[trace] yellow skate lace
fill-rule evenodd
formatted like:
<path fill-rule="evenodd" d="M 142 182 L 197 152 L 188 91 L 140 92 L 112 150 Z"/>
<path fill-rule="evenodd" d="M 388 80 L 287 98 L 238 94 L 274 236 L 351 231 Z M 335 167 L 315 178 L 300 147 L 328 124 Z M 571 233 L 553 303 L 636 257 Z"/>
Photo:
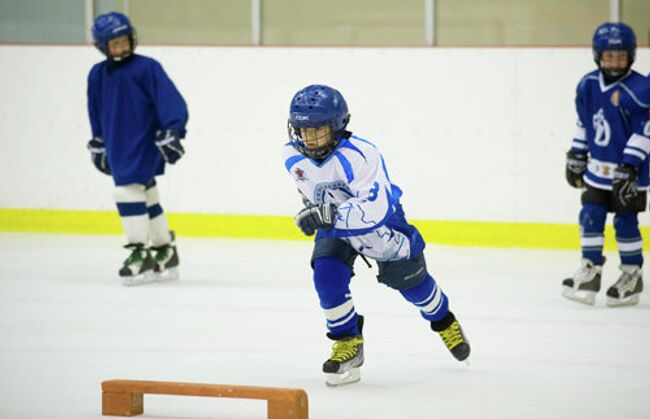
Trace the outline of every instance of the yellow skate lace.
<path fill-rule="evenodd" d="M 347 361 L 353 358 L 358 352 L 358 346 L 364 343 L 362 337 L 351 337 L 353 338 L 342 340 L 336 341 L 333 345 L 330 360 L 341 362 Z"/>
<path fill-rule="evenodd" d="M 448 349 L 452 349 L 458 345 L 464 342 L 463 336 L 460 331 L 459 325 L 457 321 L 454 321 L 449 327 L 439 333 Z"/>

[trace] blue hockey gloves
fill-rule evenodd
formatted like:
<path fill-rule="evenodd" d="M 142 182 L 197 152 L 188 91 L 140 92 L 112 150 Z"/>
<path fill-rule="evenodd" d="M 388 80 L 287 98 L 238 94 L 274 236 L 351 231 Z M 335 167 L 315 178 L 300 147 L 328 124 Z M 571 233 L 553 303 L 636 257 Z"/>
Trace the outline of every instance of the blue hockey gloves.
<path fill-rule="evenodd" d="M 617 211 L 636 211 L 636 197 L 638 196 L 637 173 L 636 168 L 630 165 L 622 164 L 615 169 L 613 175 L 613 188 L 614 206 Z"/>
<path fill-rule="evenodd" d="M 584 187 L 583 175 L 586 169 L 588 158 L 586 153 L 575 153 L 571 151 L 568 151 L 566 157 L 566 167 L 565 171 L 566 179 L 570 186 L 577 188 L 581 188 Z"/>
<path fill-rule="evenodd" d="M 310 236 L 314 234 L 316 230 L 321 228 L 328 229 L 332 228 L 336 220 L 337 208 L 334 204 L 325 204 L 323 205 L 315 205 L 309 206 L 303 209 L 296 215 L 295 220 L 296 224 L 306 236 Z"/>
<path fill-rule="evenodd" d="M 108 163 L 105 146 L 103 141 L 100 137 L 95 137 L 88 142 L 87 147 L 91 154 L 91 158 L 94 165 L 99 171 L 107 175 L 111 175 L 111 170 Z"/>
<path fill-rule="evenodd" d="M 158 131 L 156 135 L 156 145 L 159 149 L 163 157 L 167 163 L 173 164 L 184 155 L 184 149 L 180 142 L 180 136 L 178 131 L 170 130 Z"/>

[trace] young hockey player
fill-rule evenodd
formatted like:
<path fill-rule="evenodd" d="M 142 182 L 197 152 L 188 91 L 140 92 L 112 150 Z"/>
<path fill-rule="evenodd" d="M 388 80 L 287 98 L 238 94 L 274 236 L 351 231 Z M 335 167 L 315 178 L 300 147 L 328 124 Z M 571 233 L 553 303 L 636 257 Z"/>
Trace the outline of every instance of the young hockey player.
<path fill-rule="evenodd" d="M 593 305 L 601 286 L 602 269 L 605 259 L 603 255 L 604 231 L 607 213 L 614 212 L 614 225 L 621 263 L 619 279 L 607 290 L 607 305 L 612 306 L 631 305 L 639 303 L 639 296 L 643 289 L 642 272 L 643 259 L 641 234 L 638 225 L 638 212 L 645 211 L 647 190 L 649 185 L 650 124 L 649 119 L 650 93 L 650 81 L 631 69 L 635 58 L 636 40 L 633 30 L 625 23 L 605 23 L 597 28 L 593 37 L 593 55 L 598 69 L 585 75 L 578 84 L 576 96 L 578 127 L 566 159 L 566 179 L 571 186 L 582 189 L 582 208 L 579 215 L 582 252 L 582 265 L 571 278 L 564 279 L 562 296 L 579 302 Z"/>
<path fill-rule="evenodd" d="M 137 43 L 135 31 L 127 17 L 120 13 L 112 12 L 97 17 L 92 27 L 95 46 L 106 56 L 105 60 L 93 66 L 88 77 L 88 108 L 93 138 L 88 143 L 92 161 L 98 170 L 112 177 L 116 186 L 114 196 L 128 243 L 125 247 L 132 252 L 118 272 L 125 285 L 145 283 L 156 279 L 168 280 L 177 278 L 179 261 L 173 234 L 168 229 L 168 223 L 160 203 L 155 177 L 164 173 L 165 163 L 174 164 L 185 153 L 180 141 L 185 135 L 185 127 L 188 117 L 187 107 L 182 97 L 159 63 L 153 59 L 133 53 Z"/>
<path fill-rule="evenodd" d="M 310 85 L 296 93 L 291 102 L 288 125 L 290 141 L 284 148 L 285 166 L 301 193 L 305 207 L 295 216 L 295 222 L 306 236 L 316 234 L 311 263 L 315 288 L 327 321 L 328 337 L 334 341 L 331 355 L 322 367 L 329 385 L 338 385 L 358 381 L 364 358 L 362 333 L 364 318 L 356 312 L 349 288 L 355 258 L 360 255 L 377 261 L 380 282 L 399 291 L 406 300 L 415 305 L 457 360 L 466 360 L 470 353 L 470 346 L 454 314 L 448 310 L 448 298 L 427 270 L 423 252 L 425 244 L 418 230 L 407 222 L 400 201 L 402 192 L 390 179 L 382 156 L 374 144 L 345 130 L 350 117 L 345 99 L 336 89 L 322 85 Z"/>

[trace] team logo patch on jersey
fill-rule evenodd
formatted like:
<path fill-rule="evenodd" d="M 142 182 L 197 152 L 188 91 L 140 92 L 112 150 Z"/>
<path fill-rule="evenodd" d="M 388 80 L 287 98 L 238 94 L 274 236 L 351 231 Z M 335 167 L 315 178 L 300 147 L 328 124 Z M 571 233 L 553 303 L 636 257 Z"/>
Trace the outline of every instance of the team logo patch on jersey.
<path fill-rule="evenodd" d="M 304 170 L 300 169 L 302 168 L 297 167 L 294 171 L 295 176 L 297 181 L 303 181 L 308 180 L 308 179 L 305 174 Z"/>
<path fill-rule="evenodd" d="M 611 128 L 609 122 L 606 120 L 605 115 L 603 108 L 600 108 L 592 117 L 593 128 L 595 133 L 594 136 L 594 143 L 599 146 L 603 147 L 607 147 L 610 141 L 611 137 Z"/>
<path fill-rule="evenodd" d="M 613 92 L 610 98 L 611 103 L 615 106 L 619 106 L 620 98 L 620 91 L 616 90 L 617 91 Z"/>

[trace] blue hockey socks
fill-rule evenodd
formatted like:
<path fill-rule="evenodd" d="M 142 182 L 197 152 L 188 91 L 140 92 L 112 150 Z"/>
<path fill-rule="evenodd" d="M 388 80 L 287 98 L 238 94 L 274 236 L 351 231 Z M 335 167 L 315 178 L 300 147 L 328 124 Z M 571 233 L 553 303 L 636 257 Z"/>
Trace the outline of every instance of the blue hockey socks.
<path fill-rule="evenodd" d="M 332 338 L 350 335 L 357 335 L 360 333 L 357 323 L 358 315 L 355 310 L 349 288 L 350 281 L 352 272 L 349 266 L 337 258 L 329 257 L 324 257 L 314 260 L 314 283 L 319 299 L 327 320 L 327 327 Z"/>
<path fill-rule="evenodd" d="M 431 275 L 427 274 L 425 280 L 419 284 L 411 288 L 399 291 L 407 300 L 415 305 L 421 312 L 422 317 L 429 321 L 438 321 L 444 318 L 448 312 L 448 301 L 447 297 L 435 281 Z"/>

